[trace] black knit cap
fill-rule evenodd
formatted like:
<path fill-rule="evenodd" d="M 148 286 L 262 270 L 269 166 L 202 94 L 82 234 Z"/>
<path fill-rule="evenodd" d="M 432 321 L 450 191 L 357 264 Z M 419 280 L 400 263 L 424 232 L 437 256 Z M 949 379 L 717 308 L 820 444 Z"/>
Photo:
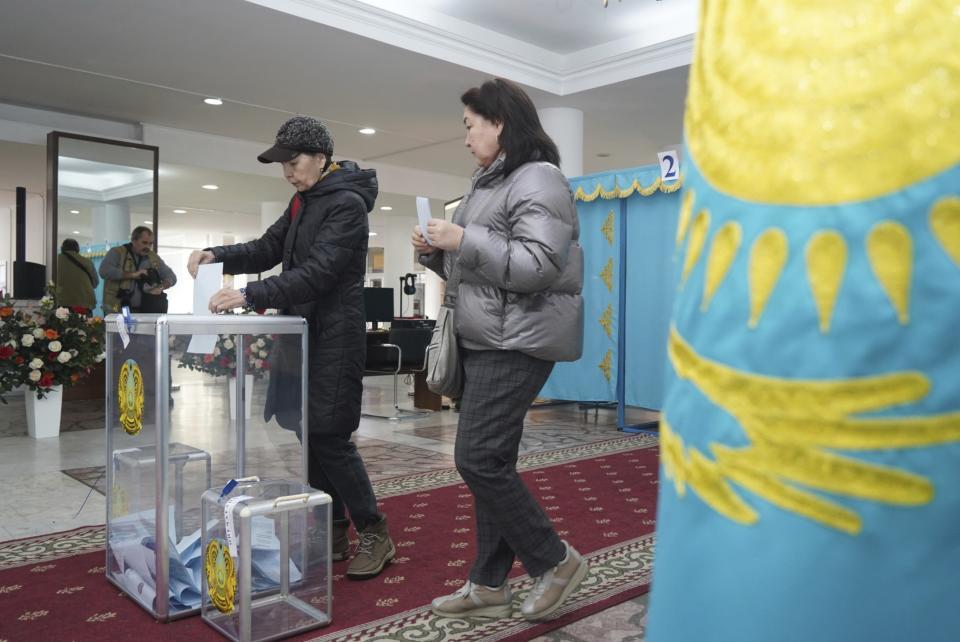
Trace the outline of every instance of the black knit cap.
<path fill-rule="evenodd" d="M 275 143 L 272 147 L 257 157 L 261 163 L 282 162 L 291 160 L 301 153 L 321 153 L 325 155 L 328 161 L 332 158 L 334 142 L 329 130 L 324 123 L 317 119 L 306 116 L 295 116 L 284 123 L 277 132 Z"/>

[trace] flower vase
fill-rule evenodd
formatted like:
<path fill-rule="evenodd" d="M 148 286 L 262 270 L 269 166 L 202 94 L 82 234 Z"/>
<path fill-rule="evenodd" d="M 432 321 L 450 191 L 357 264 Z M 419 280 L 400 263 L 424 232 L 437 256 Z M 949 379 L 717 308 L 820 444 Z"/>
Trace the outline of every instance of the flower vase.
<path fill-rule="evenodd" d="M 254 379 L 253 375 L 248 374 L 244 376 L 246 393 L 244 401 L 244 419 L 250 419 L 251 413 Z M 237 381 L 235 376 L 231 376 L 228 381 L 229 401 L 229 412 L 231 421 L 236 421 L 236 407 Z"/>
<path fill-rule="evenodd" d="M 25 390 L 25 404 L 29 436 L 37 439 L 55 437 L 59 436 L 62 405 L 62 385 L 57 385 L 48 391 L 42 399 L 38 399 L 35 391 L 29 389 Z"/>

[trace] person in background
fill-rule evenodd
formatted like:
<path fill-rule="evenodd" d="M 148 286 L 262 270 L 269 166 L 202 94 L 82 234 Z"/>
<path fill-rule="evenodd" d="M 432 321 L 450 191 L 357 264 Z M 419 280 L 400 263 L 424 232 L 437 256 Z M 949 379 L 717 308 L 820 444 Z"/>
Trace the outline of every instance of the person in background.
<path fill-rule="evenodd" d="M 524 619 L 539 620 L 549 617 L 574 592 L 589 570 L 586 562 L 574 548 L 559 538 L 546 514 L 519 477 L 516 467 L 525 414 L 547 379 L 556 361 L 576 360 L 581 356 L 583 325 L 583 263 L 577 216 L 569 184 L 559 169 L 559 154 L 553 141 L 544 132 L 532 101 L 517 84 L 497 78 L 463 94 L 466 145 L 479 164 L 470 187 L 450 221 L 431 219 L 426 230 L 415 227 L 411 239 L 422 263 L 446 279 L 459 272 L 455 315 L 464 379 L 455 451 L 456 467 L 475 497 L 478 554 L 463 588 L 433 601 L 431 610 L 446 617 L 509 617 L 512 611 L 512 595 L 507 577 L 516 556 L 536 582 L 520 608 Z"/>
<path fill-rule="evenodd" d="M 332 162 L 333 141 L 326 126 L 317 119 L 298 115 L 284 123 L 277 133 L 275 145 L 258 157 L 262 163 L 281 162 L 284 177 L 297 190 L 284 214 L 257 241 L 194 251 L 188 262 L 188 271 L 195 277 L 200 264 L 222 262 L 226 274 L 259 273 L 282 263 L 282 272 L 239 290 L 224 288 L 210 299 L 210 311 L 220 312 L 239 307 L 280 309 L 281 314 L 305 316 L 309 325 L 308 475 L 310 486 L 327 492 L 333 500 L 332 557 L 336 562 L 349 558 L 348 528 L 352 519 L 360 540 L 346 575 L 352 579 L 376 577 L 395 556 L 395 546 L 388 533 L 386 517 L 377 510 L 376 498 L 363 461 L 350 435 L 359 427 L 366 342 L 363 288 L 369 235 L 368 214 L 377 199 L 378 185 L 375 170 L 361 169 L 353 161 Z M 264 420 L 275 415 L 280 426 L 300 433 L 300 400 L 299 337 L 289 346 L 282 334 L 275 344 Z M 312 545 L 326 548 L 325 533 L 312 533 Z"/>
<path fill-rule="evenodd" d="M 68 237 L 62 243 L 57 266 L 57 296 L 58 304 L 65 307 L 83 308 L 87 313 L 97 306 L 95 290 L 99 283 L 99 278 L 96 270 L 91 260 L 80 255 L 78 242 L 74 239 Z"/>
<path fill-rule="evenodd" d="M 132 312 L 153 313 L 165 313 L 167 309 L 165 290 L 175 285 L 177 281 L 175 273 L 153 250 L 154 235 L 150 227 L 138 226 L 131 232 L 131 242 L 109 249 L 100 266 L 99 273 L 104 280 L 103 299 L 103 313 L 119 312 L 122 306 L 128 306 Z"/>

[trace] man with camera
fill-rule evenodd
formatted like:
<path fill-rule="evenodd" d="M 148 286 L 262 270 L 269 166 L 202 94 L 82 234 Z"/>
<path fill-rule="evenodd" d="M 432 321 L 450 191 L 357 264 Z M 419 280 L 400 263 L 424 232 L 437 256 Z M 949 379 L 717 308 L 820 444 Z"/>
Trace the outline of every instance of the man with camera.
<path fill-rule="evenodd" d="M 99 274 L 104 280 L 103 305 L 104 313 L 119 312 L 122 306 L 128 306 L 132 312 L 151 313 L 165 313 L 167 309 L 167 300 L 164 291 L 174 285 L 177 280 L 175 273 L 152 249 L 154 238 L 152 230 L 144 226 L 137 226 L 132 233 L 130 242 L 110 249 L 99 268 Z"/>

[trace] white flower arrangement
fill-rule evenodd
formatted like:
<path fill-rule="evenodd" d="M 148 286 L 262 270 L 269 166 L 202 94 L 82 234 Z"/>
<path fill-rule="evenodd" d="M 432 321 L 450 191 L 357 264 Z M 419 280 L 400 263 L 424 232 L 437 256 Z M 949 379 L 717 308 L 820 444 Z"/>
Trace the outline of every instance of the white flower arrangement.
<path fill-rule="evenodd" d="M 54 313 L 57 318 L 61 320 L 65 320 L 70 316 L 70 311 L 65 307 L 58 307 Z"/>
<path fill-rule="evenodd" d="M 34 369 L 29 372 L 28 377 L 32 382 L 37 382 L 41 379 L 41 373 L 38 369 Z"/>
<path fill-rule="evenodd" d="M 28 364 L 31 369 L 37 370 L 43 367 L 44 363 L 42 359 L 38 358 L 33 358 Z"/>
<path fill-rule="evenodd" d="M 62 343 L 58 340 L 53 340 L 48 343 L 48 350 L 55 353 L 62 351 Z"/>
<path fill-rule="evenodd" d="M 21 344 L 25 347 L 31 347 L 35 340 L 33 334 L 24 334 L 21 338 Z"/>

